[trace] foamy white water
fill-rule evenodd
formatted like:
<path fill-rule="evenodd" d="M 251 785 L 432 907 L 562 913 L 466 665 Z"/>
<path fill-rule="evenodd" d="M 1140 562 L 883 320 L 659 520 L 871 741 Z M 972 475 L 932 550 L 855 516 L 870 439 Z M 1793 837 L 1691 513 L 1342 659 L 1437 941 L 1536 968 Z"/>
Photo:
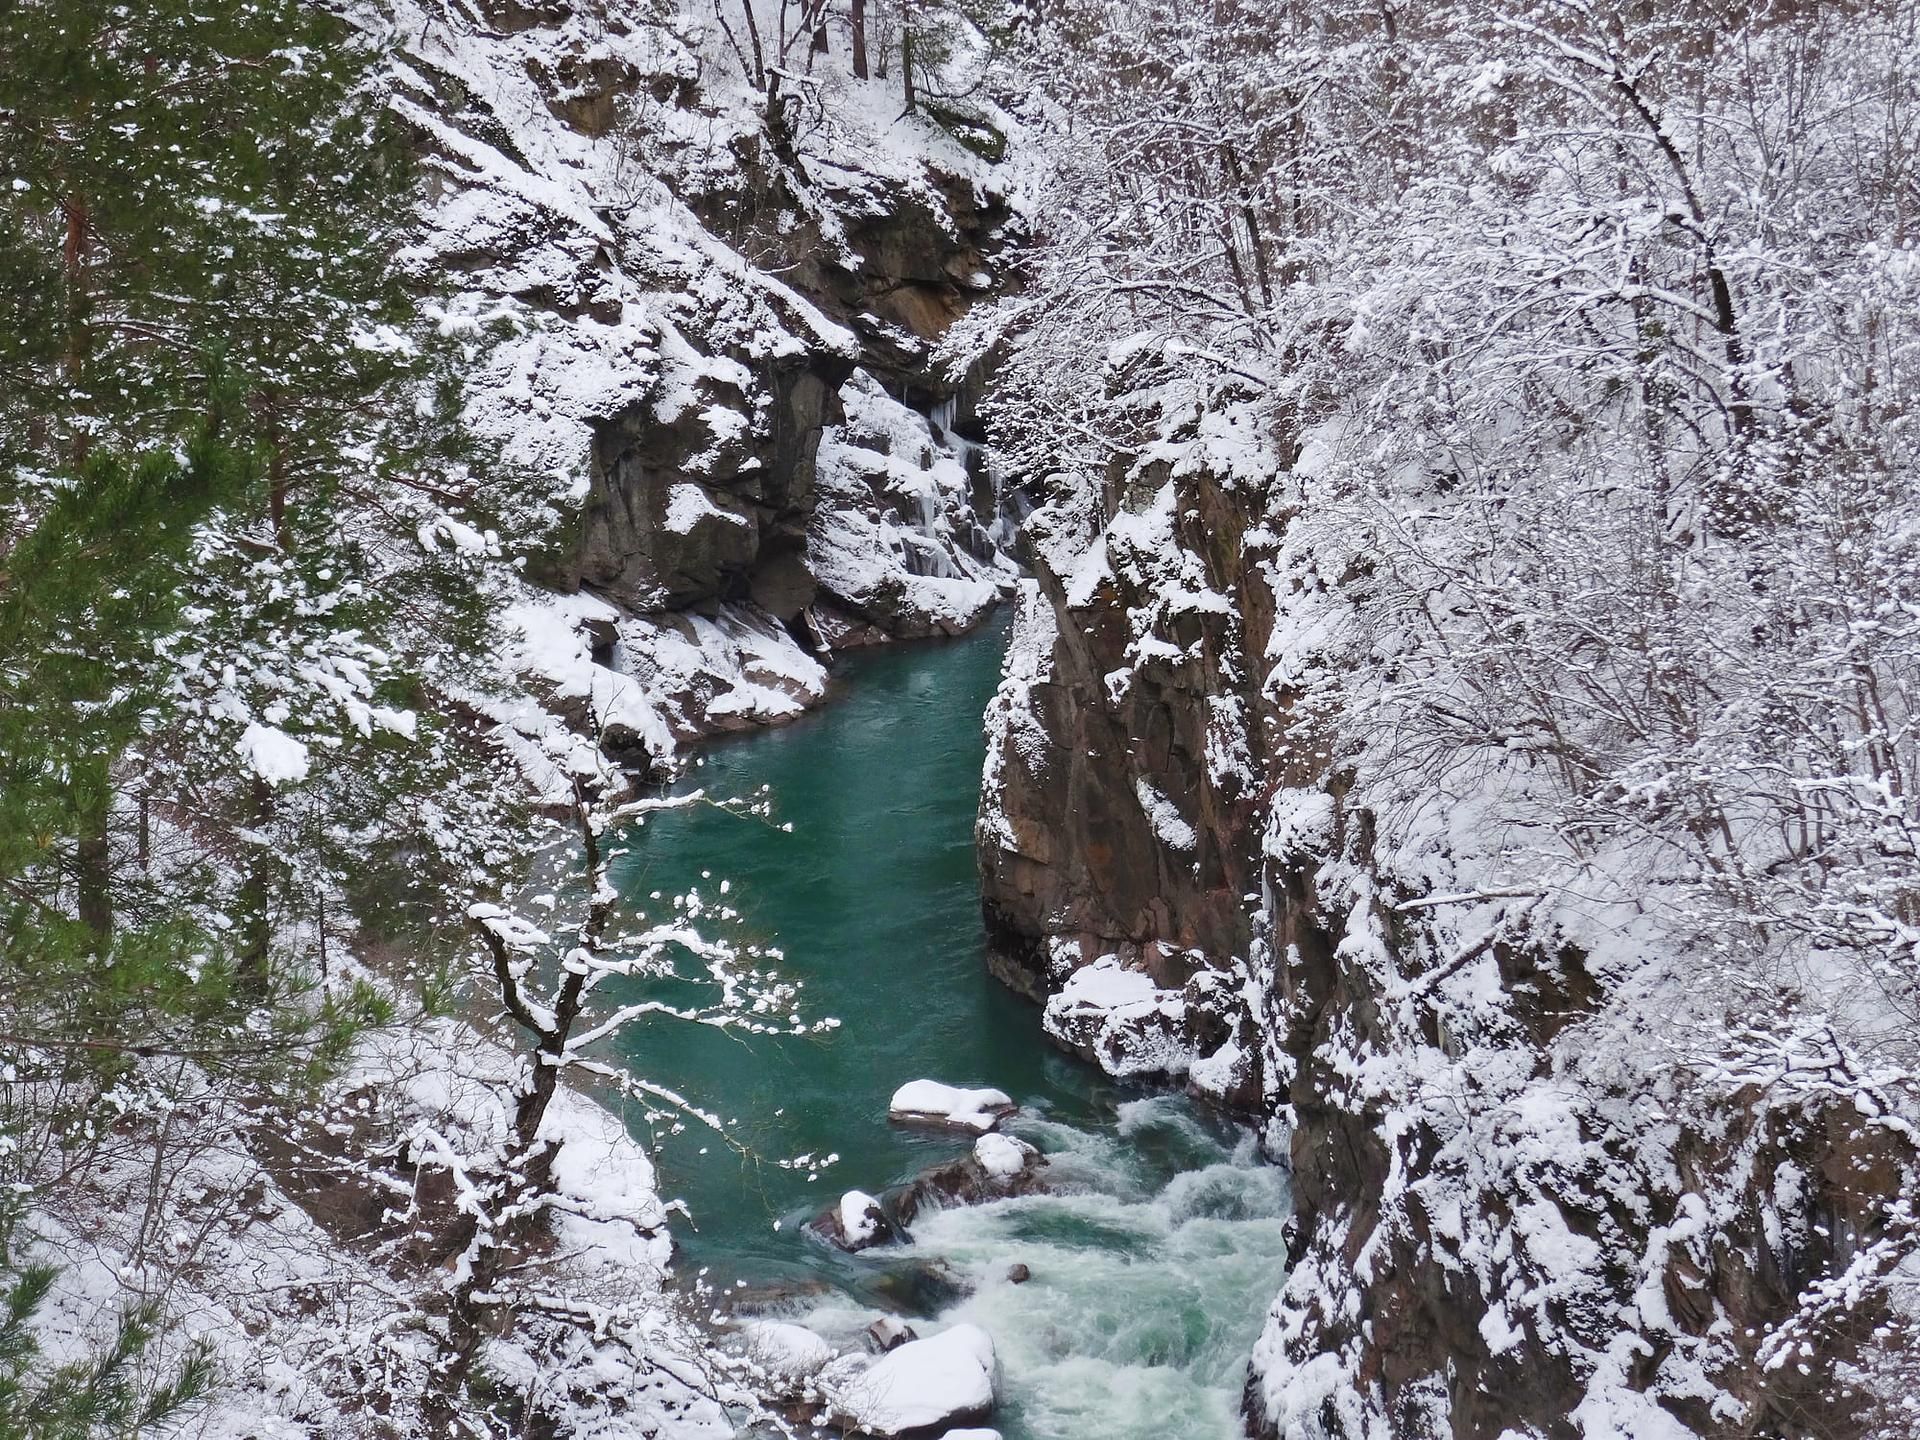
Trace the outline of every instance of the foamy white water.
<path fill-rule="evenodd" d="M 1011 1128 L 1052 1155 L 1056 1177 L 1072 1192 L 1024 1197 L 924 1216 L 914 1225 L 915 1256 L 946 1261 L 973 1285 L 973 1293 L 922 1331 L 964 1321 L 986 1328 L 995 1341 L 1002 1371 L 1002 1407 L 993 1424 L 1012 1440 L 1236 1440 L 1241 1434 L 1238 1408 L 1248 1354 L 1283 1274 L 1288 1198 L 1283 1171 L 1256 1161 L 1251 1139 L 1226 1136 L 1179 1097 L 1158 1097 L 1124 1104 L 1116 1130 L 1103 1132 L 1026 1118 Z M 824 1333 L 850 1337 L 873 1314 L 836 1302 L 811 1312 L 807 1322 Z M 1016 1286 L 1005 1275 L 1015 1262 L 1029 1266 L 1031 1279 Z"/>

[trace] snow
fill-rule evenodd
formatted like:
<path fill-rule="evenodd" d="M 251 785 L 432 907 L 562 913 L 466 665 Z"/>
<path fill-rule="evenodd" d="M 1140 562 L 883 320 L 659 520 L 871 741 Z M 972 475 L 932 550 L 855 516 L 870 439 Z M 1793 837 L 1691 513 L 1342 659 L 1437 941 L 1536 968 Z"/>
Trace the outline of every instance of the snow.
<path fill-rule="evenodd" d="M 838 1202 L 837 1216 L 842 1234 L 849 1248 L 857 1248 L 871 1243 L 878 1234 L 884 1217 L 878 1202 L 874 1196 L 856 1189 L 846 1192 Z"/>
<path fill-rule="evenodd" d="M 883 1437 L 982 1417 L 994 1405 L 996 1357 L 990 1336 L 976 1325 L 961 1324 L 932 1336 L 903 1344 L 833 1391 L 833 1407 L 859 1426 Z"/>
<path fill-rule="evenodd" d="M 1013 1100 L 1005 1092 L 990 1088 L 960 1088 L 928 1079 L 918 1079 L 899 1087 L 891 1098 L 889 1116 L 897 1120 L 930 1121 L 983 1132 L 995 1129 L 1003 1115 L 1013 1109 Z"/>
<path fill-rule="evenodd" d="M 1023 1171 L 1030 1157 L 1036 1153 L 1033 1147 L 1013 1137 L 997 1133 L 982 1134 L 976 1141 L 973 1150 L 974 1158 L 990 1175 L 998 1179 L 1012 1179 Z"/>
<path fill-rule="evenodd" d="M 240 740 L 240 751 L 250 769 L 271 787 L 305 780 L 310 770 L 310 756 L 306 744 L 275 727 L 253 722 L 248 724 Z"/>
<path fill-rule="evenodd" d="M 1051 604 L 1034 579 L 1023 579 L 1016 590 L 1015 612 L 1001 678 L 984 718 L 988 745 L 983 768 L 979 834 L 1001 848 L 1018 854 L 1021 844 L 1005 813 L 1004 800 L 1007 766 L 1017 764 L 1036 777 L 1046 775 L 1054 743 L 1035 709 L 1035 691 L 1052 674 L 1052 652 L 1058 637 L 1057 620 Z"/>
<path fill-rule="evenodd" d="M 822 1337 L 800 1325 L 775 1321 L 753 1321 L 742 1327 L 749 1355 L 771 1373 L 788 1378 L 803 1378 L 816 1374 L 834 1358 L 835 1348 Z"/>
<path fill-rule="evenodd" d="M 745 526 L 750 522 L 746 517 L 716 505 L 705 488 L 690 482 L 680 482 L 670 486 L 665 524 L 667 530 L 680 534 L 690 534 L 703 519 L 711 516 L 730 524 Z"/>
<path fill-rule="evenodd" d="M 1064 1008 L 1081 1007 L 1104 1010 L 1117 1010 L 1136 1005 L 1153 1003 L 1161 994 L 1151 977 L 1142 972 L 1124 969 L 1116 956 L 1107 955 L 1076 971 L 1054 998 Z"/>
<path fill-rule="evenodd" d="M 1170 849 L 1180 852 L 1192 852 L 1197 844 L 1197 834 L 1193 827 L 1182 817 L 1177 808 L 1143 776 L 1136 776 L 1134 784 L 1136 796 L 1156 836 Z"/>

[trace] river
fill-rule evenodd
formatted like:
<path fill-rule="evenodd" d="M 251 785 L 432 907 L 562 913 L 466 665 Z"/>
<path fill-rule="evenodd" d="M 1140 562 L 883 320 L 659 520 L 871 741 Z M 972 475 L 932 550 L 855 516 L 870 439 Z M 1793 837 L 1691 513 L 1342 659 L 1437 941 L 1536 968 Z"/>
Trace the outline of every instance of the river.
<path fill-rule="evenodd" d="M 1237 1407 L 1246 1358 L 1282 1274 L 1287 1201 L 1281 1172 L 1256 1163 L 1249 1135 L 1177 1097 L 1123 1089 L 1043 1041 L 1037 1008 L 993 982 L 986 971 L 971 834 L 983 754 L 980 717 L 995 682 L 1006 635 L 1003 623 L 960 641 L 893 646 L 845 659 L 832 701 L 793 725 L 709 746 L 683 784 L 722 798 L 772 790 L 775 823 L 705 807 L 659 813 L 629 836 L 614 878 L 631 901 L 657 906 L 690 889 L 739 913 L 725 922 L 745 939 L 780 949 L 782 974 L 802 982 L 802 1013 L 837 1017 L 840 1028 L 816 1035 L 750 1035 L 664 1020 L 635 1027 L 622 1040 L 633 1071 L 721 1110 L 736 1149 L 700 1126 L 652 1132 L 664 1193 L 687 1204 L 678 1268 L 724 1289 L 787 1291 L 786 1315 L 849 1345 L 881 1310 L 917 1315 L 921 1333 L 969 1319 L 994 1336 L 1002 1373 L 1002 1404 L 992 1424 L 1009 1440 L 1219 1440 L 1240 1435 Z M 875 1191 L 968 1149 L 968 1141 L 889 1125 L 886 1102 L 898 1084 L 917 1077 L 1003 1088 L 1023 1106 L 1006 1128 L 1050 1153 L 1055 1178 L 1069 1191 L 923 1215 L 911 1245 L 845 1255 L 812 1241 L 799 1227 L 848 1188 Z M 944 1271 L 972 1288 L 959 1299 L 926 1278 Z M 1005 1279 L 1016 1260 L 1033 1272 L 1024 1286 Z"/>

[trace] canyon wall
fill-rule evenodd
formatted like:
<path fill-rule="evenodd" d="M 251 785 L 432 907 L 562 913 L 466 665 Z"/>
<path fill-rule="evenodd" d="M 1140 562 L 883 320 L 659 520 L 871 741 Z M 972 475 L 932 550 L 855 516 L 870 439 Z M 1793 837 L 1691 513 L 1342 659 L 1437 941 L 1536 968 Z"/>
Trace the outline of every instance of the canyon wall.
<path fill-rule="evenodd" d="M 1019 232 L 1016 124 L 981 94 L 980 123 L 960 139 L 923 115 L 896 117 L 889 98 L 844 85 L 833 113 L 819 108 L 820 83 L 779 109 L 711 51 L 718 37 L 682 16 L 635 2 L 582 10 L 493 3 L 479 25 L 432 6 L 390 6 L 366 23 L 396 37 L 397 108 L 413 127 L 436 184 L 412 264 L 462 285 L 450 322 L 487 334 L 471 417 L 509 461 L 552 479 L 551 540 L 518 607 L 507 661 L 543 699 L 490 717 L 519 734 L 525 759 L 587 729 L 636 770 L 672 769 L 685 742 L 716 731 L 786 719 L 823 695 L 832 650 L 905 636 L 960 633 L 1011 591 L 1015 571 L 972 413 L 979 385 L 936 368 L 932 350 L 954 317 L 1002 283 L 995 258 Z"/>
<path fill-rule="evenodd" d="M 1410 785 L 1343 716 L 1378 657 L 1353 611 L 1374 575 L 1364 538 L 1301 522 L 1301 475 L 1315 459 L 1237 382 L 1177 382 L 1138 352 L 1109 370 L 1109 384 L 1144 419 L 1136 448 L 1114 459 L 1099 492 L 1061 490 L 1029 522 L 1031 564 L 1004 679 L 988 716 L 990 748 L 978 834 L 985 909 L 1002 978 L 1045 1002 L 1048 1034 L 1120 1075 L 1174 1081 L 1251 1114 L 1273 1159 L 1291 1169 L 1296 1210 L 1288 1276 L 1251 1361 L 1244 1404 L 1250 1432 L 1261 1437 L 1896 1435 L 1906 1422 L 1884 1399 L 1904 1353 L 1905 1314 L 1884 1279 L 1901 1266 L 1917 1152 L 1888 1081 L 1792 1010 L 1733 1018 L 1658 905 L 1602 908 L 1488 884 L 1499 839 L 1479 791 Z M 1713 1037 L 1734 1023 L 1768 1031 L 1774 1064 L 1715 1065 Z"/>

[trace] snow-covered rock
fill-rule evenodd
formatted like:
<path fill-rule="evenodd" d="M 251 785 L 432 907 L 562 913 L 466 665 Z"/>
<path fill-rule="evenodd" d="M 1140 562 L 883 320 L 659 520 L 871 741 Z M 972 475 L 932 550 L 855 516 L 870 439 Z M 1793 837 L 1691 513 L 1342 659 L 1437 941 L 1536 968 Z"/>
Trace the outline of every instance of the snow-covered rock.
<path fill-rule="evenodd" d="M 989 1088 L 961 1088 L 928 1079 L 919 1079 L 903 1085 L 894 1094 L 889 1105 L 889 1118 L 899 1122 L 939 1125 L 979 1132 L 992 1131 L 1015 1107 L 1011 1097 L 1000 1090 Z"/>
<path fill-rule="evenodd" d="M 859 1249 L 871 1244 L 882 1234 L 886 1223 L 885 1215 L 874 1196 L 858 1190 L 852 1190 L 843 1195 L 838 1205 L 836 1213 L 845 1247 L 849 1249 Z"/>
<path fill-rule="evenodd" d="M 960 1324 L 933 1336 L 903 1344 L 855 1374 L 833 1376 L 827 1389 L 833 1410 L 845 1420 L 874 1435 L 889 1437 L 984 1419 L 994 1408 L 996 1359 L 991 1337 L 976 1325 Z"/>
<path fill-rule="evenodd" d="M 989 1133 L 981 1136 L 974 1144 L 973 1157 L 991 1177 L 1002 1180 L 1010 1179 L 1023 1171 L 1037 1151 L 1034 1147 L 1017 1138 L 997 1133 Z"/>
<path fill-rule="evenodd" d="M 858 371 L 841 392 L 847 420 L 825 430 L 818 457 L 819 500 L 808 532 L 807 563 L 832 607 L 865 624 L 865 631 L 836 622 L 829 607 L 820 612 L 830 636 L 956 634 L 973 627 L 1013 587 L 1018 571 L 993 541 L 976 510 L 966 446 L 887 394 L 870 375 Z"/>
<path fill-rule="evenodd" d="M 1108 955 L 1074 972 L 1047 1004 L 1042 1025 L 1050 1038 L 1092 1060 L 1113 1076 L 1183 1076 L 1196 1059 L 1186 1033 L 1186 1011 L 1182 991 L 1160 988 L 1144 973 L 1123 968 L 1117 956 Z"/>
<path fill-rule="evenodd" d="M 895 1222 L 881 1202 L 874 1196 L 858 1189 L 849 1191 L 806 1223 L 809 1232 L 832 1247 L 851 1252 L 890 1242 L 898 1238 Z"/>
<path fill-rule="evenodd" d="M 820 1335 L 799 1325 L 775 1321 L 753 1321 L 741 1328 L 748 1356 L 775 1378 L 788 1381 L 804 1380 L 818 1374 L 835 1356 L 834 1346 Z"/>

